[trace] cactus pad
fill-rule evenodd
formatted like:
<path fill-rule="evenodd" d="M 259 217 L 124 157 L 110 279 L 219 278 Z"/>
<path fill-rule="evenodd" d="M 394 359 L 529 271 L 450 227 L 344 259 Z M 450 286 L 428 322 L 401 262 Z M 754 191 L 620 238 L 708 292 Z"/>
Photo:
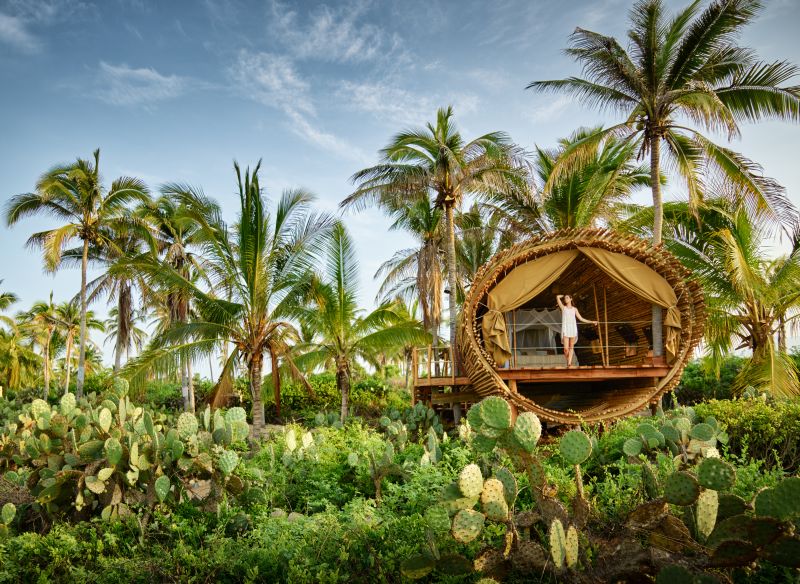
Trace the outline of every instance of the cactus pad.
<path fill-rule="evenodd" d="M 104 432 L 108 432 L 111 426 L 112 420 L 112 412 L 107 408 L 105 407 L 100 410 L 98 417 L 98 424 L 103 431 Z"/>
<path fill-rule="evenodd" d="M 669 565 L 661 569 L 655 580 L 656 584 L 694 584 L 695 580 L 693 574 L 683 567 L 678 565 Z"/>
<path fill-rule="evenodd" d="M 470 509 L 462 509 L 455 515 L 452 525 L 452 533 L 454 538 L 461 543 L 468 543 L 476 539 L 479 535 L 483 527 L 485 519 L 483 514 Z"/>
<path fill-rule="evenodd" d="M 481 412 L 481 403 L 479 402 L 470 406 L 467 412 L 467 420 L 471 428 L 476 431 L 480 431 L 481 427 L 483 426 L 483 422 Z"/>
<path fill-rule="evenodd" d="M 719 458 L 704 458 L 697 469 L 697 475 L 698 481 L 703 487 L 717 491 L 727 490 L 733 486 L 736 476 L 734 467 L 728 463 Z"/>
<path fill-rule="evenodd" d="M 462 555 L 454 553 L 450 553 L 446 554 L 442 554 L 436 564 L 436 571 L 452 576 L 457 576 L 467 574 L 473 572 L 473 566 L 472 562 Z"/>
<path fill-rule="evenodd" d="M 691 438 L 701 441 L 706 442 L 712 440 L 714 437 L 715 432 L 714 428 L 710 425 L 706 423 L 701 423 L 694 426 L 691 430 L 690 434 Z"/>
<path fill-rule="evenodd" d="M 781 500 L 775 488 L 765 488 L 758 492 L 754 500 L 755 515 L 762 516 L 773 517 L 782 520 L 786 519 L 790 514 L 788 502 Z"/>
<path fill-rule="evenodd" d="M 565 545 L 565 561 L 568 568 L 574 568 L 577 564 L 579 549 L 579 544 L 578 533 L 574 526 L 570 526 L 566 532 Z"/>
<path fill-rule="evenodd" d="M 703 538 L 707 538 L 713 530 L 717 520 L 718 504 L 718 495 L 716 490 L 703 490 L 699 496 L 696 505 L 696 521 L 697 531 Z"/>
<path fill-rule="evenodd" d="M 10 502 L 6 502 L 3 506 L 0 512 L 0 519 L 5 526 L 10 525 L 14 519 L 16 515 L 16 506 Z"/>
<path fill-rule="evenodd" d="M 642 481 L 645 492 L 648 498 L 655 499 L 660 496 L 660 486 L 657 477 L 653 468 L 649 463 L 645 462 L 641 467 Z"/>
<path fill-rule="evenodd" d="M 45 401 L 39 398 L 32 400 L 30 408 L 30 412 L 34 419 L 37 419 L 50 412 L 50 408 L 49 404 Z"/>
<path fill-rule="evenodd" d="M 557 570 L 562 570 L 566 557 L 566 538 L 562 522 L 558 519 L 554 519 L 551 523 L 549 530 L 549 538 L 551 557 Z"/>
<path fill-rule="evenodd" d="M 674 473 L 667 478 L 664 484 L 664 496 L 667 502 L 681 506 L 687 506 L 691 505 L 696 501 L 700 494 L 700 487 L 696 479 L 690 473 L 678 471 Z"/>
<path fill-rule="evenodd" d="M 632 457 L 637 457 L 641 453 L 644 446 L 642 441 L 637 438 L 630 438 L 623 443 L 623 451 L 627 456 Z"/>
<path fill-rule="evenodd" d="M 487 454 L 491 453 L 494 449 L 497 443 L 496 439 L 491 438 L 487 437 L 482 434 L 477 434 L 474 439 L 472 443 L 475 448 L 477 452 Z"/>
<path fill-rule="evenodd" d="M 533 452 L 541 436 L 542 429 L 540 420 L 533 412 L 523 412 L 517 417 L 514 425 L 513 434 L 517 442 L 526 452 L 531 453 Z"/>
<path fill-rule="evenodd" d="M 497 478 L 490 478 L 485 481 L 481 495 L 481 502 L 487 518 L 493 521 L 507 521 L 509 510 L 505 498 L 503 485 Z"/>
<path fill-rule="evenodd" d="M 535 572 L 541 572 L 546 564 L 547 558 L 545 550 L 537 543 L 530 541 L 521 541 L 516 550 L 512 553 L 511 558 L 512 565 L 515 570 L 523 574 L 531 574 Z"/>
<path fill-rule="evenodd" d="M 475 497 L 481 494 L 484 485 L 483 478 L 479 467 L 475 464 L 470 464 L 461 471 L 458 478 L 458 487 L 464 497 Z"/>
<path fill-rule="evenodd" d="M 403 575 L 410 579 L 415 580 L 423 578 L 432 572 L 436 564 L 435 559 L 431 556 L 427 554 L 419 554 L 408 558 L 402 562 L 400 568 Z"/>
<path fill-rule="evenodd" d="M 495 478 L 502 483 L 504 490 L 504 495 L 506 502 L 509 506 L 513 504 L 517 496 L 518 488 L 516 480 L 513 474 L 507 468 L 500 468 L 495 471 Z"/>
<path fill-rule="evenodd" d="M 232 407 L 225 412 L 224 418 L 227 423 L 232 424 L 237 421 L 246 422 L 246 413 L 244 409 L 240 407 Z"/>
<path fill-rule="evenodd" d="M 112 437 L 105 441 L 104 448 L 106 458 L 109 464 L 113 466 L 117 465 L 121 461 L 123 454 L 123 448 L 118 439 Z"/>
<path fill-rule="evenodd" d="M 481 401 L 480 410 L 481 419 L 486 426 L 499 430 L 507 430 L 511 428 L 512 424 L 512 413 L 511 408 L 508 402 L 502 398 L 497 396 L 491 396 Z"/>
<path fill-rule="evenodd" d="M 176 428 L 181 438 L 186 439 L 197 434 L 199 426 L 197 419 L 193 413 L 185 412 L 180 414 L 177 421 Z"/>
<path fill-rule="evenodd" d="M 791 568 L 800 568 L 800 539 L 796 536 L 784 536 L 768 546 L 764 550 L 764 554 L 766 559 L 775 564 Z"/>
<path fill-rule="evenodd" d="M 447 508 L 441 505 L 433 505 L 427 509 L 424 516 L 428 527 L 436 534 L 439 535 L 443 534 L 449 531 L 451 526 L 449 514 Z"/>
<path fill-rule="evenodd" d="M 154 486 L 154 490 L 159 501 L 163 503 L 167 496 L 169 492 L 171 486 L 169 478 L 166 476 L 162 475 L 155 480 Z"/>
<path fill-rule="evenodd" d="M 591 456 L 592 450 L 592 446 L 591 441 L 585 433 L 579 430 L 571 430 L 562 437 L 559 446 L 562 457 L 571 465 L 578 465 L 583 463 Z"/>
<path fill-rule="evenodd" d="M 728 540 L 721 543 L 714 551 L 710 561 L 710 565 L 716 567 L 731 567 L 744 566 L 755 560 L 758 554 L 757 549 L 751 544 L 747 542 L 739 540 Z"/>
<path fill-rule="evenodd" d="M 76 407 L 76 399 L 74 394 L 70 393 L 66 393 L 61 397 L 60 402 L 60 410 L 63 415 L 68 415 L 73 412 Z"/>
<path fill-rule="evenodd" d="M 721 493 L 719 496 L 718 521 L 722 521 L 730 517 L 742 514 L 747 510 L 748 506 L 744 499 L 736 495 L 728 493 Z"/>
<path fill-rule="evenodd" d="M 225 450 L 219 455 L 218 462 L 218 466 L 221 472 L 226 476 L 230 475 L 239 463 L 239 456 L 235 451 Z"/>

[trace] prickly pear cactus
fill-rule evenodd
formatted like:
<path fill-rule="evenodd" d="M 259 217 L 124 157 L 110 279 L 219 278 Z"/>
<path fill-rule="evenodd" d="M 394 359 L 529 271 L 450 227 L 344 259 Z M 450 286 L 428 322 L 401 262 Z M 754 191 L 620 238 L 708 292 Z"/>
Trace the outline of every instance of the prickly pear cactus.
<path fill-rule="evenodd" d="M 239 463 L 239 457 L 236 452 L 229 450 L 223 450 L 219 455 L 217 463 L 219 468 L 223 475 L 227 476 L 231 474 Z"/>
<path fill-rule="evenodd" d="M 496 396 L 492 396 L 482 400 L 480 407 L 480 413 L 483 423 L 490 428 L 498 430 L 507 430 L 512 428 L 512 412 L 509 403 L 505 400 Z"/>
<path fill-rule="evenodd" d="M 178 418 L 176 427 L 179 434 L 182 439 L 187 439 L 197 434 L 199 427 L 198 421 L 194 414 L 187 412 L 182 412 Z"/>
<path fill-rule="evenodd" d="M 736 477 L 735 468 L 730 464 L 719 458 L 704 458 L 697 467 L 697 479 L 701 486 L 716 491 L 721 491 L 729 489 L 734 485 Z"/>
<path fill-rule="evenodd" d="M 486 518 L 483 514 L 471 509 L 462 509 L 457 513 L 453 519 L 452 528 L 452 534 L 455 539 L 462 543 L 468 543 L 476 539 L 480 534 Z"/>
<path fill-rule="evenodd" d="M 714 490 L 703 490 L 699 495 L 696 506 L 696 521 L 697 533 L 704 541 L 711 534 L 716 524 L 718 508 L 718 493 Z"/>
<path fill-rule="evenodd" d="M 586 461 L 591 456 L 592 450 L 592 444 L 590 438 L 583 432 L 579 430 L 571 430 L 562 437 L 559 446 L 561 454 L 565 461 L 572 465 L 579 465 Z"/>
<path fill-rule="evenodd" d="M 694 476 L 686 472 L 678 471 L 666 478 L 664 485 L 664 498 L 669 503 L 681 506 L 690 506 L 696 502 L 700 494 L 700 486 Z"/>
<path fill-rule="evenodd" d="M 576 567 L 579 553 L 579 540 L 577 531 L 574 526 L 570 526 L 566 533 L 564 549 L 565 551 L 565 563 L 568 568 L 573 569 Z"/>
<path fill-rule="evenodd" d="M 540 420 L 533 412 L 524 412 L 517 416 L 514 424 L 513 435 L 516 440 L 523 449 L 530 454 L 533 452 L 541 436 L 542 429 Z"/>
<path fill-rule="evenodd" d="M 162 475 L 155 480 L 154 486 L 154 490 L 159 501 L 159 502 L 163 503 L 167 496 L 168 496 L 171 485 L 169 478 L 166 476 Z"/>
<path fill-rule="evenodd" d="M 476 497 L 480 495 L 483 490 L 484 483 L 482 474 L 477 464 L 470 464 L 461 471 L 458 478 L 458 487 L 464 497 Z"/>
<path fill-rule="evenodd" d="M 566 558 L 566 538 L 562 522 L 558 519 L 554 519 L 550 524 L 549 533 L 549 538 L 551 557 L 557 570 L 563 569 Z"/>
<path fill-rule="evenodd" d="M 505 522 L 508 519 L 509 509 L 505 498 L 504 487 L 502 482 L 495 478 L 489 478 L 484 482 L 483 489 L 481 493 L 481 501 L 484 512 L 487 518 L 493 521 Z"/>

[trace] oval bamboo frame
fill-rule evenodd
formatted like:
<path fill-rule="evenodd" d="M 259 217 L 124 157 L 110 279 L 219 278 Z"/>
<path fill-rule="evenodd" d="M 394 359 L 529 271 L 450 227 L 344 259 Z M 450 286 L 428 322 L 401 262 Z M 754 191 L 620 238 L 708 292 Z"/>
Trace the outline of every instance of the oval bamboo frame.
<path fill-rule="evenodd" d="M 465 300 L 458 333 L 458 345 L 462 366 L 475 392 L 482 397 L 498 395 L 509 401 L 521 411 L 531 411 L 544 420 L 564 424 L 594 423 L 615 420 L 635 414 L 676 386 L 693 351 L 702 338 L 705 321 L 705 308 L 702 288 L 677 259 L 662 246 L 654 247 L 646 240 L 604 229 L 571 229 L 545 234 L 520 243 L 497 254 L 478 271 Z M 659 379 L 655 387 L 644 387 L 633 396 L 629 393 L 622 399 L 609 401 L 601 407 L 577 412 L 567 412 L 549 409 L 511 390 L 495 370 L 496 363 L 484 348 L 478 315 L 478 307 L 485 303 L 488 292 L 511 269 L 535 258 L 566 249 L 580 247 L 595 247 L 627 255 L 647 265 L 667 280 L 677 294 L 682 327 L 679 339 L 679 351 L 667 375 Z"/>

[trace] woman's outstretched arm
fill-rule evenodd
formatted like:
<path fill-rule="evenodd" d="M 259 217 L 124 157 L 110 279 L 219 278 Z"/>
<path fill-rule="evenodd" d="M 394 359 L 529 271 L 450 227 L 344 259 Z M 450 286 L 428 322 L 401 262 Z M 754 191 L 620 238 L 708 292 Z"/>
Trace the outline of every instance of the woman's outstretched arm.
<path fill-rule="evenodd" d="M 582 317 L 577 308 L 576 307 L 575 312 L 576 318 L 580 321 L 584 323 L 589 323 L 595 325 L 599 325 L 598 321 L 596 321 L 588 320 Z"/>

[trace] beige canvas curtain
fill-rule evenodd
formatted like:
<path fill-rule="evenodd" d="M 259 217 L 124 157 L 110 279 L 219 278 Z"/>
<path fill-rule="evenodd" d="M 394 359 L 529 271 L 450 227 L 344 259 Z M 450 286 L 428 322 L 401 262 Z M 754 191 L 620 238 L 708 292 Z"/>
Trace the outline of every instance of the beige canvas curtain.
<path fill-rule="evenodd" d="M 511 356 L 509 340 L 504 313 L 518 308 L 542 292 L 558 278 L 578 255 L 578 250 L 566 250 L 538 258 L 515 268 L 489 292 L 487 302 L 488 311 L 484 314 L 482 324 L 484 343 L 487 350 L 499 366 L 504 365 Z"/>
<path fill-rule="evenodd" d="M 632 293 L 641 298 L 666 309 L 664 324 L 666 331 L 665 347 L 668 359 L 671 363 L 677 354 L 679 337 L 681 326 L 681 317 L 677 305 L 677 298 L 672 287 L 663 277 L 646 265 L 624 254 L 612 252 L 602 249 L 586 247 L 578 249 L 619 284 Z"/>
<path fill-rule="evenodd" d="M 664 278 L 646 265 L 626 255 L 596 248 L 586 247 L 575 250 L 565 250 L 538 258 L 515 268 L 489 292 L 487 302 L 488 309 L 483 318 L 482 328 L 485 347 L 498 365 L 502 367 L 511 356 L 511 351 L 504 313 L 518 308 L 542 292 L 557 279 L 581 252 L 601 269 L 632 294 L 666 309 L 664 323 L 666 330 L 665 350 L 670 363 L 677 355 L 681 319 L 674 290 Z"/>

